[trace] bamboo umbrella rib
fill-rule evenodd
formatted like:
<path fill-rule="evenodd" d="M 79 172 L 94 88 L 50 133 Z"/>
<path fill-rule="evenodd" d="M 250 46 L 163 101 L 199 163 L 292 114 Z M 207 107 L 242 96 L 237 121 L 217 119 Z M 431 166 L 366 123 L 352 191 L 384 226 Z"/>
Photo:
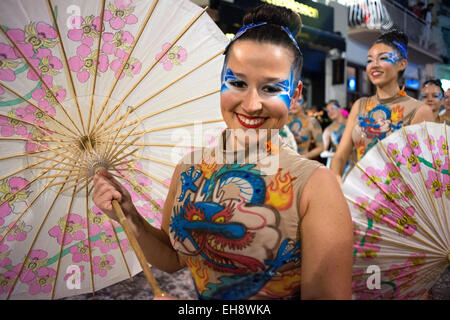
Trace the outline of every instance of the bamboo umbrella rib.
<path fill-rule="evenodd" d="M 54 158 L 50 158 L 38 155 L 30 155 L 30 157 L 42 159 L 44 159 L 51 162 L 56 162 L 69 166 L 76 168 L 80 168 L 79 167 L 78 161 L 74 159 L 66 154 L 62 153 L 57 153 L 56 155 L 63 157 L 65 159 L 71 160 L 74 162 L 72 163 L 60 162 L 55 160 Z M 74 171 L 76 170 L 75 168 Z"/>
<path fill-rule="evenodd" d="M 160 58 L 156 59 L 148 69 L 133 86 L 128 92 L 121 100 L 116 106 L 113 111 L 110 115 L 123 103 L 126 99 L 140 84 L 157 64 L 166 54 L 180 39 L 189 29 L 203 14 L 206 10 L 208 8 L 204 8 L 187 24 L 177 36 L 174 41 L 170 42 L 170 46 L 167 47 L 162 53 L 159 57 Z M 103 121 L 101 126 L 100 127 L 106 122 L 104 121 Z M 104 120 L 109 119 L 110 116 L 109 116 Z"/>
<path fill-rule="evenodd" d="M 86 184 L 89 184 L 91 180 L 90 179 L 92 178 L 85 177 L 81 179 L 79 179 L 81 180 L 75 183 L 70 185 L 64 189 L 63 190 L 61 193 L 62 193 L 70 189 L 72 189 L 72 187 L 80 184 L 87 180 Z M 76 194 L 82 190 L 84 186 L 83 184 L 81 187 L 75 190 L 75 194 Z M 75 181 L 75 179 L 74 179 L 69 182 Z"/>
<path fill-rule="evenodd" d="M 423 176 L 422 172 L 422 168 L 420 168 L 419 172 L 422 179 L 422 182 L 426 191 L 429 200 L 432 205 L 434 213 L 437 219 L 439 219 L 439 215 L 436 208 L 430 193 L 427 187 L 426 186 L 425 178 Z M 409 147 L 410 147 L 412 153 L 417 159 L 417 157 L 414 152 L 414 148 L 411 145 L 409 139 L 408 139 L 406 130 L 402 126 L 402 131 L 407 142 Z M 441 237 L 441 234 L 434 228 L 434 224 L 430 224 L 435 232 L 442 243 L 445 243 Z"/>
<path fill-rule="evenodd" d="M 120 131 L 122 130 L 125 123 L 125 121 L 131 110 L 132 109 L 128 109 L 126 116 L 120 127 L 116 132 L 112 141 L 109 145 L 105 150 L 105 154 L 108 154 L 110 152 L 114 145 Z M 133 130 L 135 129 L 134 127 Z"/>
<path fill-rule="evenodd" d="M 13 223 L 8 225 L 7 230 L 5 234 L 1 236 L 0 241 L 1 244 L 3 241 L 9 233 L 14 227 L 17 223 L 23 216 L 31 207 L 36 200 L 41 196 L 43 192 L 47 190 L 47 185 L 56 179 L 52 179 L 54 180 L 48 182 L 34 197 L 26 206 L 18 216 Z"/>
<path fill-rule="evenodd" d="M 176 166 L 176 164 L 175 164 L 161 160 L 145 156 L 139 155 L 135 155 L 135 158 L 142 159 L 158 163 L 175 168 Z"/>
<path fill-rule="evenodd" d="M 447 126 L 444 122 L 443 124 L 446 142 L 446 148 L 447 146 L 446 153 L 444 151 L 444 155 L 445 153 L 447 159 L 447 163 L 449 163 L 450 165 L 450 159 L 449 142 L 448 137 Z M 445 221 L 448 229 L 449 228 L 450 228 L 449 216 L 448 214 L 444 214 Z M 450 190 L 448 190 L 449 192 L 449 197 L 450 195 Z M 448 243 L 449 248 L 450 247 L 450 243 Z M 445 213 L 445 210 L 444 211 Z"/>
<path fill-rule="evenodd" d="M 28 169 L 30 169 L 34 167 L 36 165 L 38 165 L 46 161 L 44 160 L 42 160 L 34 163 L 23 168 L 18 169 L 15 171 L 4 176 L 0 177 L 0 181 L 2 181 L 10 177 Z"/>
<path fill-rule="evenodd" d="M 123 155 L 119 158 L 116 159 L 112 162 L 110 163 L 113 165 L 118 165 L 116 164 L 121 163 L 122 160 L 131 155 L 132 155 L 143 148 L 144 147 L 139 147 Z M 133 159 L 130 160 L 133 161 Z"/>
<path fill-rule="evenodd" d="M 34 167 L 34 169 L 43 169 L 41 170 L 48 169 L 50 171 L 73 171 L 77 172 L 78 170 L 78 172 L 82 171 L 80 169 L 68 168 L 64 168 L 48 167 Z"/>
<path fill-rule="evenodd" d="M 77 134 L 75 132 L 53 117 L 44 110 L 42 109 L 37 105 L 26 99 L 21 95 L 12 89 L 0 82 L 0 85 L 7 90 L 13 93 L 14 95 L 23 100 L 27 103 L 31 105 L 40 111 L 48 116 L 49 118 L 60 126 L 68 131 L 73 134 Z"/>
<path fill-rule="evenodd" d="M 110 153 L 106 155 L 106 158 L 111 159 L 115 159 L 116 155 L 117 156 L 123 151 L 138 140 L 142 138 L 143 136 L 144 135 L 140 135 L 127 144 L 118 151 L 117 150 L 122 143 L 128 138 L 137 127 L 137 124 L 134 128 L 127 133 L 120 142 Z"/>
<path fill-rule="evenodd" d="M 132 274 L 130 270 L 130 268 L 124 254 L 123 250 L 122 245 L 118 237 L 117 232 L 110 218 L 110 224 L 112 229 L 114 233 L 115 238 L 118 244 L 119 249 L 125 266 L 129 275 L 129 278 L 132 279 Z"/>
<path fill-rule="evenodd" d="M 11 199 L 11 197 L 16 196 L 14 195 L 21 191 L 25 188 L 29 186 L 36 181 L 37 181 L 48 172 L 51 170 L 47 170 L 45 171 L 44 171 L 35 177 L 30 181 L 29 181 L 25 184 L 19 188 L 14 192 L 9 194 L 0 202 L 0 206 Z M 20 171 L 23 171 L 25 169 L 20 169 Z M 2 180 L 4 179 L 0 179 L 0 181 Z M 49 187 L 51 186 L 53 185 L 49 185 Z"/>
<path fill-rule="evenodd" d="M 14 290 L 16 283 L 20 276 L 23 271 L 25 264 L 31 252 L 44 225 L 58 198 L 60 194 L 60 192 L 58 192 L 55 196 L 48 210 L 33 239 L 29 249 L 22 262 L 21 267 L 15 278 L 11 287 L 9 291 L 8 290 L 7 300 L 9 300 L 10 296 Z M 62 189 L 63 185 L 61 188 Z"/>
<path fill-rule="evenodd" d="M 92 115 L 95 114 L 95 105 L 94 100 L 96 88 L 97 79 L 98 73 L 98 69 L 100 53 L 101 45 L 103 30 L 103 24 L 105 9 L 105 4 L 106 0 L 103 0 L 102 3 L 101 12 L 100 27 L 100 31 L 99 38 L 97 46 L 97 58 L 93 80 L 93 86 L 91 96 L 91 102 L 89 110 L 88 127 L 87 131 L 90 132 L 91 121 L 92 119 Z"/>
<path fill-rule="evenodd" d="M 46 149 L 42 151 L 35 151 L 25 152 L 13 154 L 6 156 L 2 156 L 0 157 L 0 161 L 14 158 L 19 157 L 26 157 L 31 155 L 35 153 L 40 153 L 51 152 L 55 150 L 63 148 L 62 146 L 59 147 Z"/>
<path fill-rule="evenodd" d="M 67 211 L 67 213 L 63 229 L 63 235 L 59 251 L 59 257 L 60 257 L 57 261 L 56 272 L 55 279 L 55 283 L 52 288 L 51 295 L 51 300 L 55 299 L 54 298 L 55 291 L 56 287 L 56 283 L 58 278 L 62 256 L 62 253 L 64 245 L 67 232 L 68 231 L 66 231 L 70 214 L 72 210 L 73 203 L 75 196 L 75 192 L 74 193 L 73 191 L 69 205 Z M 75 190 L 75 188 L 74 187 L 74 192 Z"/>
<path fill-rule="evenodd" d="M 142 101 L 132 108 L 133 112 L 139 108 L 147 102 L 163 92 L 171 86 L 189 75 L 222 54 L 225 50 L 221 50 L 221 51 L 211 57 L 195 67 L 183 75 L 173 81 L 167 85 L 157 91 L 147 98 Z M 101 127 L 111 116 L 123 102 L 129 94 L 128 92 L 126 97 L 119 102 L 116 106 L 106 117 L 100 126 Z M 186 103 L 205 97 L 209 95 L 220 92 L 220 90 L 216 90 L 206 94 L 200 97 L 189 100 L 185 102 Z M 123 114 L 118 120 L 117 117 L 118 113 L 116 113 L 116 119 L 108 126 L 104 129 L 108 129 L 123 118 Z M 185 103 L 177 105 L 178 106 Z"/>
<path fill-rule="evenodd" d="M 135 40 L 128 54 L 127 53 L 127 58 L 125 62 L 123 64 L 109 92 L 106 96 L 106 99 L 103 104 L 99 113 L 96 118 L 92 132 L 96 132 L 96 127 L 102 115 L 117 84 L 120 79 L 120 75 L 121 75 L 133 52 L 148 22 L 151 17 L 158 2 L 158 0 L 156 0 L 148 12 L 138 32 Z"/>
<path fill-rule="evenodd" d="M 56 97 L 51 89 L 50 89 L 42 78 L 40 74 L 36 71 L 35 67 L 29 62 L 28 58 L 26 58 L 22 51 L 21 51 L 3 28 L 0 28 L 0 29 L 3 33 L 8 39 L 9 41 L 20 54 L 22 57 L 26 62 L 31 69 L 39 79 L 46 88 L 61 108 L 61 109 L 73 125 L 80 135 L 82 134 L 79 129 L 68 114 L 65 108 L 64 107 Z"/>
<path fill-rule="evenodd" d="M 216 120 L 202 121 L 198 122 L 194 122 L 183 124 L 167 126 L 155 128 L 145 130 L 136 132 L 131 135 L 144 135 L 148 133 L 170 129 L 186 127 L 197 125 L 214 123 L 221 122 L 224 120 L 222 119 L 214 119 Z M 122 137 L 124 135 L 122 135 L 118 137 Z"/>
<path fill-rule="evenodd" d="M 65 64 L 66 71 L 65 74 L 69 76 L 69 83 L 70 83 L 74 98 L 77 109 L 78 115 L 80 119 L 81 123 L 81 127 L 83 131 L 84 135 L 86 135 L 86 131 L 83 119 L 81 112 L 81 108 L 78 99 L 78 95 L 77 95 L 72 75 L 72 73 L 68 66 L 68 62 L 67 55 L 65 49 L 63 45 L 62 39 L 59 28 L 51 2 L 51 0 L 47 0 L 48 7 L 50 11 L 50 14 L 52 18 L 57 35 L 58 35 L 59 43 L 60 50 L 63 56 Z"/>
<path fill-rule="evenodd" d="M 162 113 L 166 112 L 184 105 L 206 97 L 220 92 L 220 90 L 214 90 L 212 91 L 202 95 L 182 102 L 155 112 L 149 114 L 142 118 L 137 119 L 132 121 L 125 124 L 124 128 L 126 128 L 139 122 L 141 122 L 147 119 Z M 124 117 L 125 116 L 121 116 L 120 118 L 113 122 L 109 125 L 105 127 L 104 131 L 109 132 L 106 130 L 108 130 Z M 133 113 L 140 105 L 137 106 L 130 109 Z M 127 115 L 128 117 L 128 112 Z"/>
<path fill-rule="evenodd" d="M 48 134 L 53 132 L 59 135 L 66 137 L 71 137 L 57 131 L 53 131 L 47 128 L 29 121 L 6 114 L 0 113 L 0 116 L 2 116 L 10 119 L 14 121 L 22 122 L 22 123 L 30 125 L 43 132 L 47 135 Z"/>
<path fill-rule="evenodd" d="M 134 170 L 139 172 L 156 181 L 168 188 L 170 187 L 170 185 L 158 178 L 152 175 L 145 171 L 135 167 Z"/>
<path fill-rule="evenodd" d="M 369 174 L 358 164 L 354 165 L 367 176 L 376 186 L 381 192 L 385 195 L 386 199 L 391 199 L 391 198 L 379 185 L 373 178 L 374 177 L 369 176 Z M 403 216 L 408 215 L 408 214 L 403 207 L 400 206 L 396 200 L 395 202 L 393 198 L 391 202 L 400 210 L 403 215 Z M 425 229 L 424 230 L 420 224 L 414 224 L 430 237 L 430 239 L 434 239 L 434 237 L 432 237 Z M 432 228 L 436 233 L 436 231 L 433 226 Z"/>
<path fill-rule="evenodd" d="M 92 251 L 90 237 L 90 227 L 89 218 L 88 211 L 89 213 L 88 202 L 88 195 L 87 186 L 86 188 L 86 210 L 87 228 L 87 232 L 88 234 L 87 239 L 89 251 L 90 271 L 91 282 L 92 288 L 92 292 L 94 296 L 95 294 L 95 284 L 94 277 L 93 268 L 92 261 L 93 263 L 92 255 Z"/>
<path fill-rule="evenodd" d="M 48 186 L 51 187 L 59 185 L 64 183 L 64 181 L 60 181 L 60 182 L 53 183 Z M 74 179 L 67 180 L 66 183 L 76 181 L 78 180 L 78 178 L 74 178 Z M 86 177 L 85 179 L 79 180 L 82 181 L 83 181 L 87 179 Z M 65 189 L 64 191 L 66 191 Z"/>
<path fill-rule="evenodd" d="M 134 188 L 139 187 L 138 185 L 131 180 L 128 179 L 128 178 L 121 174 L 119 170 L 115 167 L 113 167 L 114 169 L 119 175 L 118 175 L 111 173 L 114 176 L 120 179 L 122 179 L 131 184 Z M 147 193 L 142 193 L 143 196 L 154 205 L 157 209 L 161 211 L 162 209 L 158 203 L 152 199 L 150 197 Z"/>
<path fill-rule="evenodd" d="M 438 221 L 438 223 L 441 229 L 442 233 L 446 239 L 447 241 L 447 245 L 449 245 L 450 243 L 448 236 L 448 233 L 444 226 L 442 225 L 441 216 L 437 215 Z M 441 170 L 437 170 L 434 168 L 439 168 L 439 167 L 436 162 L 434 157 L 432 155 L 433 165 L 434 170 L 439 172 Z M 425 121 L 424 125 L 427 136 L 428 141 L 431 141 L 427 126 L 426 122 Z M 441 212 L 445 214 L 445 206 L 443 202 L 443 195 L 441 195 L 440 200 L 441 200 L 442 210 Z M 447 141 L 447 136 L 446 139 Z"/>
<path fill-rule="evenodd" d="M 427 246 L 434 248 L 438 251 L 442 251 L 443 249 L 442 248 L 437 246 L 433 243 L 426 241 L 423 239 L 413 234 L 409 236 L 411 237 Z M 373 215 L 374 216 L 376 216 L 376 213 L 372 210 L 366 207 L 365 207 L 349 198 L 350 197 L 345 196 L 346 199 L 353 204 L 357 206 L 361 209 Z M 394 244 L 402 246 L 407 248 L 417 250 L 413 247 L 404 245 L 405 244 L 393 242 L 392 240 L 391 240 L 383 238 L 383 241 L 390 242 Z M 433 253 L 436 251 L 430 251 L 429 252 Z M 432 236 L 431 239 L 435 239 Z"/>
<path fill-rule="evenodd" d="M 400 171 L 400 169 L 398 166 L 392 159 L 389 155 L 383 143 L 379 143 L 376 145 L 380 146 L 387 157 L 394 166 L 402 182 L 408 189 L 411 193 L 413 197 L 415 204 L 419 207 L 422 212 L 426 212 L 419 200 L 417 199 L 416 195 L 413 191 L 410 186 L 405 180 Z M 428 227 L 430 227 L 428 219 L 425 220 L 426 224 L 427 222 Z M 431 237 L 429 234 L 427 236 Z"/>

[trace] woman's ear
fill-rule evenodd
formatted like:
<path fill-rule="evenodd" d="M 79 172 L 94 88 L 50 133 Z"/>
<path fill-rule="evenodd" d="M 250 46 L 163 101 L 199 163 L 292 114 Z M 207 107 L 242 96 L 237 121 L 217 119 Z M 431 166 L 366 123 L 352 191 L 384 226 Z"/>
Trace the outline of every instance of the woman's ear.
<path fill-rule="evenodd" d="M 399 62 L 400 70 L 405 70 L 407 66 L 408 62 L 408 60 L 407 59 L 403 59 Z"/>
<path fill-rule="evenodd" d="M 293 96 L 291 100 L 291 104 L 290 107 L 295 104 L 300 97 L 301 97 L 303 86 L 303 84 L 301 80 L 299 80 L 296 89 L 295 88 Z"/>

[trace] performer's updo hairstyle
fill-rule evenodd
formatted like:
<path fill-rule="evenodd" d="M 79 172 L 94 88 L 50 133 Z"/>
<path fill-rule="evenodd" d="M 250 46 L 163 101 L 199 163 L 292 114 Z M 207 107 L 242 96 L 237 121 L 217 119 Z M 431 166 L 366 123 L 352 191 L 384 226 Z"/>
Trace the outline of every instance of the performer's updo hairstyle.
<path fill-rule="evenodd" d="M 396 51 L 400 57 L 407 60 L 407 53 L 408 37 L 405 33 L 397 29 L 393 29 L 386 32 L 379 36 L 379 38 L 375 41 L 374 45 L 380 43 L 384 44 L 390 47 Z M 400 70 L 398 76 L 399 80 L 403 76 L 404 70 Z"/>
<path fill-rule="evenodd" d="M 300 81 L 303 59 L 302 54 L 296 46 L 294 42 L 282 28 L 282 26 L 288 28 L 294 38 L 300 32 L 302 25 L 300 15 L 287 8 L 268 4 L 264 4 L 257 7 L 250 9 L 245 15 L 242 22 L 244 26 L 247 25 L 266 22 L 266 24 L 246 30 L 241 36 L 230 44 L 225 54 L 227 59 L 231 48 L 235 41 L 250 40 L 262 43 L 268 43 L 282 46 L 289 49 L 292 53 L 294 58 L 293 66 L 295 79 Z"/>

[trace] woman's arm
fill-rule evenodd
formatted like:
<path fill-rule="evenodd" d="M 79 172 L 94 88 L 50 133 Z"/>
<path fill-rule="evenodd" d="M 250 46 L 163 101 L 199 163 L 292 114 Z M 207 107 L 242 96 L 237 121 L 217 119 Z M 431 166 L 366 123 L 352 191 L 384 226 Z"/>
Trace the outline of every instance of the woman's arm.
<path fill-rule="evenodd" d="M 302 299 L 351 299 L 352 271 L 352 262 L 353 232 L 350 212 L 340 187 L 333 174 L 328 168 L 320 167 L 313 173 L 305 186 L 300 202 L 301 240 L 302 246 L 302 270 L 301 293 Z"/>
<path fill-rule="evenodd" d="M 311 150 L 307 152 L 304 156 L 305 157 L 309 159 L 314 159 L 320 155 L 320 154 L 323 150 L 322 129 L 317 119 L 313 118 L 311 118 L 310 125 L 311 125 L 310 129 L 312 138 L 313 138 L 315 143 L 315 147 Z"/>
<path fill-rule="evenodd" d="M 326 127 L 324 131 L 322 136 L 323 138 L 323 150 L 326 151 L 329 149 L 330 145 L 331 138 L 330 136 L 330 132 L 331 130 L 329 125 L 328 127 Z"/>
<path fill-rule="evenodd" d="M 148 262 L 157 268 L 169 273 L 174 272 L 184 267 L 184 262 L 180 260 L 178 255 L 172 246 L 168 235 L 170 218 L 175 196 L 176 182 L 179 176 L 179 167 L 177 166 L 172 177 L 170 188 L 164 205 L 162 225 L 161 229 L 156 228 L 149 224 L 138 212 L 133 204 L 130 196 L 127 190 L 115 179 L 106 171 L 102 170 L 94 177 L 94 190 L 92 198 L 95 204 L 106 214 L 111 218 L 118 221 L 116 214 L 112 208 L 111 201 L 117 199 L 125 214 Z"/>
<path fill-rule="evenodd" d="M 340 142 L 338 146 L 335 154 L 332 159 L 330 167 L 331 171 L 338 177 L 338 181 L 342 181 L 341 177 L 343 173 L 349 157 L 352 151 L 353 147 L 352 133 L 355 126 L 360 104 L 360 100 L 357 100 L 354 104 L 352 108 L 348 119 Z"/>
<path fill-rule="evenodd" d="M 435 121 L 435 117 L 430 107 L 426 105 L 422 105 L 417 111 L 413 118 L 411 122 L 411 124 L 417 124 L 424 121 L 434 122 Z"/>

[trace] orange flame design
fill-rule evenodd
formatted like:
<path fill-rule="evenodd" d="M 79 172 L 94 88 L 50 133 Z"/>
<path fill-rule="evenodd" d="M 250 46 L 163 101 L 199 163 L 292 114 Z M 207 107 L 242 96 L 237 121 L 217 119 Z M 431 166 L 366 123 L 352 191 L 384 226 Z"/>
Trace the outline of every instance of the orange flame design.
<path fill-rule="evenodd" d="M 368 100 L 365 107 L 366 112 L 368 112 L 372 110 L 375 106 L 375 102 L 374 100 L 370 98 L 369 100 L 368 98 Z"/>
<path fill-rule="evenodd" d="M 281 167 L 277 173 L 274 180 L 270 182 L 266 192 L 266 199 L 265 203 L 270 205 L 279 210 L 285 210 L 289 208 L 292 204 L 293 200 L 293 188 L 292 183 L 297 177 L 292 178 L 289 173 L 289 172 L 281 176 Z"/>
<path fill-rule="evenodd" d="M 403 119 L 403 115 L 404 107 L 400 106 L 401 105 L 397 105 L 392 109 L 391 116 L 391 121 L 395 123 L 400 121 Z"/>
<path fill-rule="evenodd" d="M 360 141 L 355 144 L 356 151 L 358 161 L 363 157 L 366 151 L 366 149 L 365 145 L 363 141 Z"/>
<path fill-rule="evenodd" d="M 209 276 L 208 269 L 206 268 L 202 268 L 201 263 L 199 260 L 189 257 L 185 260 L 187 265 L 191 271 L 196 286 L 200 294 L 206 289 L 206 286 L 209 280 Z"/>
<path fill-rule="evenodd" d="M 205 178 L 210 179 L 217 167 L 217 163 L 213 162 L 214 163 L 208 163 L 203 157 L 202 159 L 202 163 L 200 164 L 200 168 L 202 173 Z"/>
<path fill-rule="evenodd" d="M 294 295 L 299 289 L 301 282 L 301 270 L 298 269 L 287 272 L 277 279 L 273 279 L 266 284 L 261 291 L 267 294 L 273 298 L 281 298 Z"/>

